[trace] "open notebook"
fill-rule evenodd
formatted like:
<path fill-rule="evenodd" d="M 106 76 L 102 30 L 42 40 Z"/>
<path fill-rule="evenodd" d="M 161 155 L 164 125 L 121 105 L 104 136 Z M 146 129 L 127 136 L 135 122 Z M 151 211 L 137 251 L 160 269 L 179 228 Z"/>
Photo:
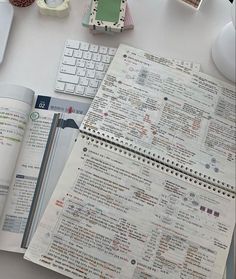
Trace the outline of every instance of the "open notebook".
<path fill-rule="evenodd" d="M 235 94 L 234 87 L 200 73 L 187 74 L 160 64 L 156 56 L 129 46 L 121 45 L 118 50 L 95 98 L 80 127 L 81 132 L 76 142 L 55 190 L 25 255 L 26 259 L 61 273 L 72 278 L 173 279 L 181 278 L 208 279 L 222 279 L 235 224 L 235 185 L 234 112 Z"/>

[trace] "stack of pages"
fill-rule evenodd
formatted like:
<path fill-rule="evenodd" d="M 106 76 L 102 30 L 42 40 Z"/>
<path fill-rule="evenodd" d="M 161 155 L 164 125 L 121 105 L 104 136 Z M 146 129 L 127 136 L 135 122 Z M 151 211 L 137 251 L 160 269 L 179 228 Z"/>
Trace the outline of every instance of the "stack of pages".
<path fill-rule="evenodd" d="M 32 92 L 23 92 L 30 100 L 20 100 L 16 97 L 14 103 L 8 101 L 6 89 L 1 102 L 0 110 L 4 124 L 12 126 L 11 135 L 2 127 L 0 151 L 6 157 L 14 156 L 9 164 L 17 161 L 15 172 L 0 172 L 2 199 L 6 200 L 1 216 L 0 249 L 25 252 L 24 258 L 28 260 L 72 278 L 141 279 L 222 279 L 235 225 L 235 87 L 199 72 L 199 64 L 168 59 L 125 45 L 120 45 L 90 108 L 83 103 L 58 105 L 59 100 L 39 95 L 32 111 Z M 42 157 L 33 154 L 37 149 Z"/>
<path fill-rule="evenodd" d="M 126 0 L 89 0 L 88 4 L 85 5 L 83 18 L 82 23 L 83 26 L 88 28 L 92 34 L 97 34 L 104 33 L 109 34 L 113 34 L 127 30 L 133 29 L 134 25 L 130 9 Z"/>

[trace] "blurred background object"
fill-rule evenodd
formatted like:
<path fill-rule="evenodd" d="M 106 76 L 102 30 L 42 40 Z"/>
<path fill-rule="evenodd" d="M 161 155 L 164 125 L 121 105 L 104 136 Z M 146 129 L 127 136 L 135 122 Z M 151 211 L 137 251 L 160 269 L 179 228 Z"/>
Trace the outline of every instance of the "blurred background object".
<path fill-rule="evenodd" d="M 199 9 L 201 4 L 203 0 L 180 0 L 188 4 L 194 8 L 197 9 Z"/>
<path fill-rule="evenodd" d="M 233 82 L 236 80 L 235 73 L 235 39 L 236 41 L 235 34 L 235 1 L 231 0 L 230 1 L 232 4 L 233 2 L 231 12 L 232 21 L 225 25 L 219 34 L 214 43 L 212 49 L 212 57 L 215 64 L 219 71 L 227 78 Z"/>
<path fill-rule="evenodd" d="M 35 0 L 9 0 L 10 3 L 15 6 L 20 7 L 26 7 L 32 4 Z"/>

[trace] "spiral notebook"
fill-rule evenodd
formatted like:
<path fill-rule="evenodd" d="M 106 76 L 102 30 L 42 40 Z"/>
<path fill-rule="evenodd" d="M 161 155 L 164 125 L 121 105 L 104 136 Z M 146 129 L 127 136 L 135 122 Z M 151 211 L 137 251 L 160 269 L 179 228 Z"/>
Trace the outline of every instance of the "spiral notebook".
<path fill-rule="evenodd" d="M 183 73 L 160 64 L 156 56 L 129 46 L 121 45 L 118 50 L 97 94 L 94 99 L 80 127 L 80 133 L 43 217 L 25 255 L 26 259 L 73 278 L 160 279 L 187 278 L 222 279 L 235 224 L 235 190 L 233 180 L 233 146 L 230 142 L 233 128 L 235 93 L 232 86 L 200 73 Z"/>

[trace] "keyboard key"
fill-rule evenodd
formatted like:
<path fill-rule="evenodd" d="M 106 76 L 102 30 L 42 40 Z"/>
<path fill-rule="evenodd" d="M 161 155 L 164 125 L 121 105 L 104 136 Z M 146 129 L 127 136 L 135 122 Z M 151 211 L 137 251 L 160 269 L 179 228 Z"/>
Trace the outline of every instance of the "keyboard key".
<path fill-rule="evenodd" d="M 86 64 L 86 68 L 89 69 L 94 69 L 95 67 L 95 62 L 91 61 L 87 61 Z"/>
<path fill-rule="evenodd" d="M 80 43 L 79 41 L 71 40 L 67 40 L 66 43 L 66 47 L 75 49 L 79 49 Z"/>
<path fill-rule="evenodd" d="M 79 67 L 83 67 L 81 68 L 85 67 L 85 61 L 83 60 L 79 60 L 81 59 L 77 60 L 77 66 Z"/>
<path fill-rule="evenodd" d="M 73 84 L 66 84 L 65 90 L 66 92 L 73 93 L 75 89 L 75 85 Z"/>
<path fill-rule="evenodd" d="M 94 52 L 98 52 L 99 46 L 97 45 L 91 44 L 89 48 L 89 51 Z"/>
<path fill-rule="evenodd" d="M 83 42 L 80 43 L 80 48 L 81 50 L 85 50 L 85 51 L 89 50 L 89 43 Z"/>
<path fill-rule="evenodd" d="M 84 86 L 78 85 L 76 88 L 75 93 L 79 95 L 83 95 L 84 93 L 84 88 L 85 90 Z"/>
<path fill-rule="evenodd" d="M 92 58 L 92 60 L 96 62 L 100 62 L 101 60 L 101 54 L 97 53 L 93 53 Z"/>
<path fill-rule="evenodd" d="M 104 67 L 104 72 L 108 72 L 107 71 L 109 67 L 109 64 L 105 64 Z"/>
<path fill-rule="evenodd" d="M 114 56 L 116 52 L 117 49 L 115 48 L 109 48 L 108 53 L 110 55 Z"/>
<path fill-rule="evenodd" d="M 72 55 L 76 58 L 82 58 L 83 52 L 80 50 L 74 50 L 74 55 Z"/>
<path fill-rule="evenodd" d="M 89 78 L 94 78 L 95 76 L 95 70 L 92 70 L 88 69 L 87 72 L 86 76 Z"/>
<path fill-rule="evenodd" d="M 98 89 L 100 86 L 102 81 L 101 80 L 97 80 L 98 82 Z"/>
<path fill-rule="evenodd" d="M 75 66 L 76 62 L 76 58 L 72 57 L 67 57 L 66 55 L 63 59 L 63 64 L 68 65 L 70 65 Z"/>
<path fill-rule="evenodd" d="M 84 68 L 78 68 L 77 71 L 77 75 L 83 77 L 86 75 L 86 69 Z"/>
<path fill-rule="evenodd" d="M 96 80 L 90 80 L 89 85 L 90 86 L 93 88 L 98 88 L 99 82 Z"/>
<path fill-rule="evenodd" d="M 64 74 L 60 73 L 58 76 L 58 81 L 70 83 L 74 84 L 78 84 L 79 80 L 79 77 L 75 75 Z"/>
<path fill-rule="evenodd" d="M 85 95 L 88 97 L 94 97 L 97 92 L 97 88 L 93 88 L 89 87 L 85 89 Z"/>
<path fill-rule="evenodd" d="M 107 54 L 108 50 L 108 48 L 103 46 L 100 46 L 99 51 L 99 53 L 103 54 Z"/>
<path fill-rule="evenodd" d="M 91 60 L 92 56 L 92 53 L 90 52 L 84 52 L 83 54 L 83 58 L 86 60 Z"/>
<path fill-rule="evenodd" d="M 56 82 L 56 88 L 55 86 L 56 91 L 63 92 L 65 87 L 65 83 L 61 82 L 57 81 L 59 82 Z"/>
<path fill-rule="evenodd" d="M 84 77 L 81 77 L 80 80 L 80 85 L 84 86 L 88 86 L 89 82 L 89 79 Z"/>
<path fill-rule="evenodd" d="M 65 48 L 64 53 L 65 56 L 69 56 L 72 57 L 73 55 L 74 50 L 69 48 Z"/>
<path fill-rule="evenodd" d="M 95 74 L 96 79 L 101 80 L 104 78 L 105 74 L 105 72 L 96 72 L 96 76 Z"/>
<path fill-rule="evenodd" d="M 96 63 L 96 65 L 95 69 L 99 71 L 103 71 L 104 69 L 104 64 L 102 63 Z"/>
<path fill-rule="evenodd" d="M 110 63 L 111 61 L 111 57 L 106 55 L 102 55 L 102 62 L 106 63 Z"/>
<path fill-rule="evenodd" d="M 60 69 L 60 72 L 63 73 L 71 74 L 75 75 L 76 73 L 76 67 L 67 65 L 62 65 Z"/>

